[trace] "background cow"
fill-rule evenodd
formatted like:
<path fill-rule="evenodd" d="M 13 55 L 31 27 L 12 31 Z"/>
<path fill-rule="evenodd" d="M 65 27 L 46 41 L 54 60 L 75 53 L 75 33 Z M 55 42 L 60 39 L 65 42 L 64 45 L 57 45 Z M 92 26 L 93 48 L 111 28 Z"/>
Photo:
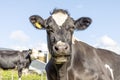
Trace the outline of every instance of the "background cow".
<path fill-rule="evenodd" d="M 19 51 L 11 50 L 0 50 L 0 68 L 4 69 L 5 70 L 17 68 L 18 72 L 18 74 L 19 80 L 21 80 L 22 72 L 23 69 L 25 68 L 29 68 L 29 64 L 30 65 L 32 60 L 36 59 L 36 58 L 40 56 L 36 56 L 39 54 L 37 53 L 32 53 L 34 52 L 30 49 L 28 50 Z"/>
<path fill-rule="evenodd" d="M 120 57 L 116 54 L 110 51 L 101 49 L 97 49 L 83 42 L 73 39 L 73 34 L 74 30 L 83 30 L 87 28 L 91 23 L 92 21 L 90 18 L 86 17 L 82 17 L 76 20 L 72 19 L 66 10 L 60 9 L 54 9 L 52 13 L 51 12 L 51 16 L 46 19 L 45 20 L 41 17 L 37 15 L 34 15 L 30 17 L 30 22 L 38 29 L 46 29 L 47 33 L 48 46 L 49 52 L 50 52 L 52 57 L 51 58 L 46 67 L 46 69 L 48 80 L 119 80 L 120 73 L 119 69 L 120 69 L 118 66 L 120 66 Z"/>

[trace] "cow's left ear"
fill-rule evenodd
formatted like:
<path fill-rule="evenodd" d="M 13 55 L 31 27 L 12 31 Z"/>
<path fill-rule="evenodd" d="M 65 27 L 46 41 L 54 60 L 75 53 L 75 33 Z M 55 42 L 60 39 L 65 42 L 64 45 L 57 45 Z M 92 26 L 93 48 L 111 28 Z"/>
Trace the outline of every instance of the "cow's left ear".
<path fill-rule="evenodd" d="M 32 54 L 32 49 L 29 49 L 28 52 L 30 54 Z"/>
<path fill-rule="evenodd" d="M 85 29 L 91 24 L 92 20 L 91 18 L 87 17 L 83 17 L 79 18 L 79 19 L 75 21 L 75 26 L 76 30 L 84 30 Z"/>
<path fill-rule="evenodd" d="M 44 27 L 44 19 L 41 17 L 37 15 L 32 15 L 32 17 L 31 15 L 29 19 L 30 21 L 33 25 L 35 28 L 39 29 L 43 29 Z"/>

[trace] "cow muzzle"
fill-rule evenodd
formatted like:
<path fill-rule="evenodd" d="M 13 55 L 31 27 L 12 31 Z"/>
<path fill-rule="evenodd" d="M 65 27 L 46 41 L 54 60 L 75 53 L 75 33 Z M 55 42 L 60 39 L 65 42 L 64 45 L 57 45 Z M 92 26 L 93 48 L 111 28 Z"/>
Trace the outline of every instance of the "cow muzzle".
<path fill-rule="evenodd" d="M 70 56 L 70 48 L 68 44 L 61 41 L 58 41 L 53 47 L 54 54 L 53 55 L 54 59 L 56 64 L 60 64 L 68 61 L 68 57 Z"/>

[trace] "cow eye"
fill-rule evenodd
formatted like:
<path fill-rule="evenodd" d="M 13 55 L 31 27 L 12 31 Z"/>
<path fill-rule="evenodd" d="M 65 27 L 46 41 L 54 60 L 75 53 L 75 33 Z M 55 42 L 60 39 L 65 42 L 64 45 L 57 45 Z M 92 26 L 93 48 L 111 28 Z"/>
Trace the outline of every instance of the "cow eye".
<path fill-rule="evenodd" d="M 74 30 L 75 28 L 75 26 L 72 26 L 71 29 Z"/>
<path fill-rule="evenodd" d="M 71 26 L 69 26 L 68 25 L 67 30 L 73 31 L 75 28 L 74 26 L 69 27 Z"/>
<path fill-rule="evenodd" d="M 50 32 L 54 32 L 53 28 L 51 27 L 47 27 L 47 30 Z"/>
<path fill-rule="evenodd" d="M 48 31 L 53 32 L 55 32 L 51 29 Z"/>

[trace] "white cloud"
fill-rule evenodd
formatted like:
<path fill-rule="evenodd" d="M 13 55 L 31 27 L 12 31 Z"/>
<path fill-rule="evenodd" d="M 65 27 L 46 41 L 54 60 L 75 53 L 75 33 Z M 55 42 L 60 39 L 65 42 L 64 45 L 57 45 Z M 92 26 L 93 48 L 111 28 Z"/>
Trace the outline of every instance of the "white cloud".
<path fill-rule="evenodd" d="M 34 48 L 36 48 L 37 50 L 48 51 L 47 44 L 48 43 L 40 42 L 36 44 L 35 43 Z"/>
<path fill-rule="evenodd" d="M 9 48 L 16 50 L 21 50 L 19 51 L 24 50 L 33 49 L 33 48 L 38 50 L 47 51 L 48 51 L 47 44 L 48 43 L 43 42 L 39 42 L 37 43 L 32 44 L 25 46 L 27 45 L 21 45 L 23 46 L 19 45 L 13 45 Z"/>
<path fill-rule="evenodd" d="M 39 50 L 46 51 L 48 51 L 47 47 L 47 43 L 43 42 L 39 41 L 41 42 L 29 43 L 31 44 L 25 43 L 26 44 L 22 43 L 24 44 L 19 44 L 19 42 L 24 42 L 29 41 L 30 37 L 23 32 L 24 31 L 18 30 L 16 31 L 15 31 L 10 34 L 10 38 L 13 40 L 19 41 L 18 44 L 13 44 L 9 47 L 12 49 L 19 50 L 23 50 L 35 48 Z"/>
<path fill-rule="evenodd" d="M 22 51 L 23 50 L 28 50 L 30 48 L 26 46 L 13 45 L 9 48 L 16 50 Z"/>
<path fill-rule="evenodd" d="M 100 40 L 102 45 L 107 46 L 116 46 L 117 44 L 115 41 L 106 35 L 102 37 L 101 38 Z"/>
<path fill-rule="evenodd" d="M 18 31 L 15 31 L 10 34 L 10 38 L 14 40 L 25 42 L 29 40 L 29 36 L 24 33 L 24 32 L 20 30 L 16 30 Z"/>
<path fill-rule="evenodd" d="M 106 35 L 105 35 L 100 38 L 95 46 L 96 47 L 107 49 L 115 52 L 118 54 L 120 54 L 120 45 L 118 45 L 116 41 L 115 41 L 111 38 Z"/>

